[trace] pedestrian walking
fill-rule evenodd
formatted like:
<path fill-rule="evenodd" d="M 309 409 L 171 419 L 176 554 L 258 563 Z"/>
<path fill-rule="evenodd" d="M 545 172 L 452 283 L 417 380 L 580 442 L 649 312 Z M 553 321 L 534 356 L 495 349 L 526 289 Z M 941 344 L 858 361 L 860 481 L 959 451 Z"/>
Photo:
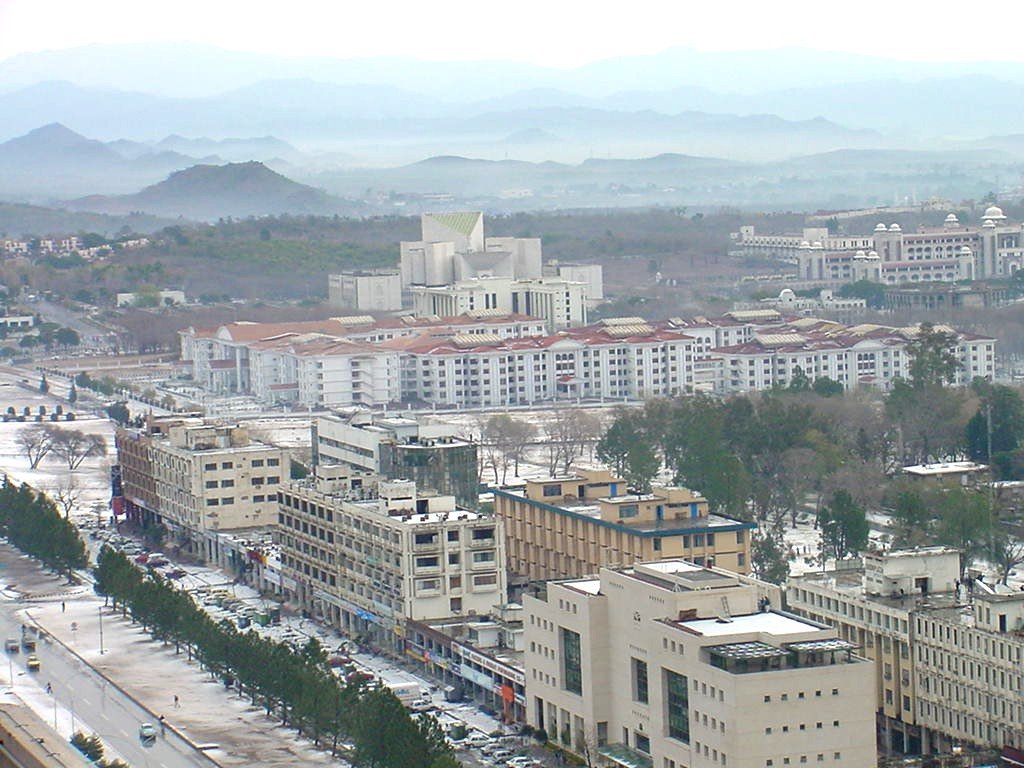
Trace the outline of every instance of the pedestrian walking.
<path fill-rule="evenodd" d="M 66 603 L 63 601 L 62 600 L 61 605 L 62 613 L 66 612 Z"/>
<path fill-rule="evenodd" d="M 161 736 L 164 737 L 166 732 L 165 716 L 161 715 L 159 718 L 159 722 L 161 731 Z"/>
<path fill-rule="evenodd" d="M 49 681 L 46 685 L 46 693 L 52 695 L 52 686 L 50 682 Z"/>
<path fill-rule="evenodd" d="M 180 705 L 179 696 L 175 694 L 173 697 L 173 702 L 175 710 L 176 709 L 180 708 Z"/>

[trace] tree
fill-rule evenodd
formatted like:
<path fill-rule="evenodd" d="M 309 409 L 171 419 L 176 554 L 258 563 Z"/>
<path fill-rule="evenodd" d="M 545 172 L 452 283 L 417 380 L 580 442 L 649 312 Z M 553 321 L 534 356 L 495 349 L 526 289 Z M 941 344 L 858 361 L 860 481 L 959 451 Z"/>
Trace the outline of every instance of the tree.
<path fill-rule="evenodd" d="M 991 561 L 998 567 L 1002 583 L 1006 586 L 1011 571 L 1018 565 L 1024 563 L 1024 542 L 1015 538 L 1007 531 L 1000 529 L 992 537 L 992 543 L 990 551 Z"/>
<path fill-rule="evenodd" d="M 864 509 L 854 499 L 848 491 L 838 490 L 833 495 L 829 506 L 822 508 L 818 514 L 818 522 L 821 533 L 823 557 L 840 560 L 849 555 L 855 555 L 865 549 L 868 542 L 869 526 Z"/>
<path fill-rule="evenodd" d="M 975 559 L 989 551 L 990 539 L 992 532 L 992 510 L 988 495 L 982 491 L 955 486 L 934 488 L 928 495 L 926 499 L 936 517 L 936 534 L 937 542 L 960 550 L 961 572 L 965 572 Z"/>
<path fill-rule="evenodd" d="M 906 345 L 905 352 L 909 359 L 908 371 L 913 389 L 921 390 L 933 385 L 941 385 L 954 382 L 958 371 L 962 367 L 957 353 L 958 343 L 957 335 L 952 332 L 936 329 L 931 323 L 925 322 L 920 324 L 917 335 Z"/>
<path fill-rule="evenodd" d="M 126 403 L 122 401 L 118 401 L 106 407 L 105 411 L 110 419 L 123 426 L 128 424 L 131 418 L 129 410 Z"/>
<path fill-rule="evenodd" d="M 1003 385 L 994 385 L 982 380 L 974 383 L 972 387 L 982 398 L 977 411 L 966 425 L 966 440 L 968 453 L 973 460 L 988 463 L 994 462 L 999 454 L 1012 454 L 1020 448 L 1024 434 L 1024 401 L 1016 390 Z M 991 455 L 988 447 L 991 443 Z"/>
<path fill-rule="evenodd" d="M 519 463 L 536 430 L 533 425 L 506 414 L 498 414 L 488 418 L 480 429 L 485 455 L 485 463 L 493 468 L 494 482 L 499 484 L 499 467 L 501 471 L 500 483 L 506 483 L 508 467 L 515 463 L 515 471 L 518 475 Z"/>
<path fill-rule="evenodd" d="M 817 377 L 813 383 L 812 388 L 815 393 L 823 397 L 830 397 L 842 395 L 844 391 L 843 384 L 828 377 Z"/>
<path fill-rule="evenodd" d="M 787 549 L 783 539 L 783 534 L 781 526 L 767 526 L 754 532 L 751 541 L 751 564 L 754 574 L 758 578 L 771 583 L 781 585 L 788 579 L 790 569 Z"/>
<path fill-rule="evenodd" d="M 72 379 L 69 389 L 67 398 L 69 403 L 75 403 L 78 398 L 76 386 L 74 381 Z"/>
<path fill-rule="evenodd" d="M 39 385 L 39 391 L 44 394 L 48 393 L 49 387 L 45 374 L 42 374 Z"/>
<path fill-rule="evenodd" d="M 52 430 L 52 453 L 66 463 L 70 471 L 77 469 L 87 458 L 107 455 L 107 447 L 105 439 L 100 435 L 90 435 L 78 430 Z"/>
<path fill-rule="evenodd" d="M 643 413 L 635 410 L 625 410 L 620 412 L 598 442 L 596 448 L 597 457 L 612 468 L 616 474 L 626 480 L 627 484 L 641 494 L 649 492 L 652 480 L 661 468 L 662 462 L 655 449 L 656 439 L 649 433 L 648 428 L 650 423 Z"/>
<path fill-rule="evenodd" d="M 59 345 L 63 347 L 73 347 L 80 345 L 80 336 L 75 330 L 65 327 L 60 327 L 53 335 L 54 341 Z"/>
<path fill-rule="evenodd" d="M 35 425 L 21 431 L 15 440 L 30 462 L 30 469 L 36 469 L 40 463 L 54 448 L 54 430 L 44 425 Z"/>
<path fill-rule="evenodd" d="M 892 513 L 894 545 L 901 547 L 911 547 L 929 544 L 933 535 L 932 528 L 932 518 L 924 499 L 919 492 L 906 481 L 901 481 L 892 491 L 890 503 Z"/>
<path fill-rule="evenodd" d="M 65 518 L 70 518 L 70 513 L 81 496 L 82 490 L 78 485 L 75 474 L 69 472 L 59 479 L 52 492 L 52 497 L 63 510 Z"/>
<path fill-rule="evenodd" d="M 565 408 L 555 412 L 550 420 L 545 426 L 545 431 L 549 444 L 549 471 L 553 476 L 561 466 L 563 472 L 568 473 L 573 463 L 582 456 L 588 444 L 597 440 L 601 432 L 600 420 L 595 416 L 577 408 Z"/>

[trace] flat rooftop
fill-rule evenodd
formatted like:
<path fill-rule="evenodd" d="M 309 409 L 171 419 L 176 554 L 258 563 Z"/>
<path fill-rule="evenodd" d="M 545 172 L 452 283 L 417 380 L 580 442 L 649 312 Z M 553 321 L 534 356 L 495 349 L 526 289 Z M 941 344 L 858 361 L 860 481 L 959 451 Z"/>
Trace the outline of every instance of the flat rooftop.
<path fill-rule="evenodd" d="M 909 474 L 917 476 L 940 476 L 946 474 L 958 474 L 968 472 L 983 472 L 989 469 L 988 465 L 979 464 L 974 462 L 966 461 L 950 462 L 907 466 L 903 468 L 903 472 Z"/>
<path fill-rule="evenodd" d="M 720 637 L 751 633 L 763 633 L 775 636 L 793 635 L 822 630 L 821 625 L 791 615 L 771 611 L 758 613 L 734 616 L 726 620 L 718 619 L 700 619 L 674 622 L 677 626 L 706 637 Z"/>

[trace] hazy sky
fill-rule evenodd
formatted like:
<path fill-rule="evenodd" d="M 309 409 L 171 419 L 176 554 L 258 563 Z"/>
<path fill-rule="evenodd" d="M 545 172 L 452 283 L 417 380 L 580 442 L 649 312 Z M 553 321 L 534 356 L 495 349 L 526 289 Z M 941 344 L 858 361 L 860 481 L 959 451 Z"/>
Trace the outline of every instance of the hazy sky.
<path fill-rule="evenodd" d="M 113 42 L 190 41 L 233 49 L 292 55 L 327 55 L 341 58 L 400 54 L 434 60 L 503 59 L 566 67 L 612 56 L 651 53 L 676 45 L 711 50 L 801 47 L 862 53 L 892 58 L 932 61 L 1024 60 L 1024 49 L 1013 37 L 1024 18 L 1024 4 L 1001 2 L 995 17 L 964 4 L 953 6 L 919 0 L 864 0 L 853 4 L 817 0 L 733 0 L 727 3 L 702 0 L 637 0 L 603 3 L 592 0 L 525 0 L 491 3 L 474 0 L 380 0 L 371 3 L 358 0 L 249 0 L 177 0 L 173 3 L 150 0 L 0 0 L 0 60 L 22 52 Z"/>

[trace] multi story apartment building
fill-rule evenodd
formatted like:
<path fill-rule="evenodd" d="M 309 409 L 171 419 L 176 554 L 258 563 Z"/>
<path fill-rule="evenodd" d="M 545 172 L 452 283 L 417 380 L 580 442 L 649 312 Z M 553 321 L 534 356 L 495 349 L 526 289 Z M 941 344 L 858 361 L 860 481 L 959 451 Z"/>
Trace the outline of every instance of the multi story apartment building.
<path fill-rule="evenodd" d="M 863 654 L 876 662 L 874 685 L 880 750 L 887 753 L 929 754 L 949 751 L 955 746 L 972 745 L 1002 749 L 1007 756 L 1024 757 L 1024 711 L 1021 662 L 1024 656 L 1024 594 L 974 579 L 960 580 L 959 552 L 937 547 L 865 555 L 863 569 L 807 574 L 787 583 L 787 605 L 798 614 L 836 625 L 841 636 L 863 649 Z"/>
<path fill-rule="evenodd" d="M 655 323 L 634 317 L 608 318 L 592 325 L 543 336 L 543 321 L 486 310 L 457 318 L 377 321 L 367 317 L 337 318 L 319 323 L 271 324 L 235 323 L 212 331 L 182 330 L 182 359 L 192 362 L 194 379 L 201 387 L 216 394 L 249 393 L 268 403 L 292 403 L 307 407 L 346 407 L 353 404 L 375 406 L 404 400 L 439 407 L 499 407 L 581 399 L 643 399 L 700 390 L 724 393 L 758 391 L 789 385 L 798 373 L 812 380 L 827 376 L 849 389 L 864 387 L 888 390 L 896 378 L 909 376 L 907 346 L 919 332 L 919 326 L 891 327 L 872 324 L 847 325 L 811 317 L 788 317 L 773 309 L 733 311 L 720 318 L 673 318 Z M 961 363 L 957 383 L 994 376 L 995 339 L 938 326 L 955 335 Z"/>
<path fill-rule="evenodd" d="M 721 570 L 704 568 L 681 560 L 667 560 L 619 569 L 602 568 L 598 576 L 549 583 L 544 595 L 524 597 L 526 698 L 528 723 L 576 754 L 620 766 L 770 768 L 811 763 L 863 768 L 876 765 L 871 663 L 853 654 L 857 647 L 826 625 L 780 611 L 778 588 Z"/>
<path fill-rule="evenodd" d="M 776 386 L 787 387 L 798 373 L 812 380 L 821 377 L 828 377 L 840 383 L 848 390 L 864 387 L 888 390 L 896 378 L 909 378 L 910 358 L 905 348 L 919 333 L 919 326 L 899 328 L 868 324 L 847 327 L 837 323 L 810 318 L 803 318 L 755 334 L 749 341 L 712 350 L 711 357 L 720 366 L 715 373 L 716 390 L 724 393 L 766 390 Z M 957 331 L 944 325 L 935 328 L 952 334 L 957 338 L 956 353 L 962 363 L 956 375 L 956 383 L 965 384 L 977 378 L 992 379 L 995 372 L 995 338 Z"/>
<path fill-rule="evenodd" d="M 207 329 L 191 327 L 179 331 L 182 361 L 191 362 L 195 384 L 216 395 L 251 394 L 268 403 L 290 402 L 309 407 L 346 407 L 354 404 L 375 405 L 396 401 L 400 396 L 398 347 L 391 349 L 380 346 L 381 342 L 419 337 L 442 338 L 458 335 L 480 335 L 515 338 L 545 334 L 544 321 L 534 318 L 481 311 L 451 318 L 389 318 L 377 320 L 370 316 L 337 317 L 322 321 L 279 323 L 258 323 L 242 321 Z"/>
<path fill-rule="evenodd" d="M 478 453 L 476 444 L 456 436 L 454 428 L 446 424 L 427 424 L 413 419 L 363 411 L 319 416 L 312 426 L 313 464 L 344 464 L 392 479 L 414 480 L 418 489 L 454 496 L 460 507 L 477 508 L 479 492 Z"/>
<path fill-rule="evenodd" d="M 963 226 L 955 213 L 948 214 L 942 228 L 922 228 L 916 232 L 904 232 L 899 224 L 878 224 L 871 235 L 831 236 L 826 228 L 806 228 L 801 235 L 758 235 L 751 226 L 742 227 L 733 236 L 734 242 L 744 251 L 767 253 L 786 259 L 795 264 L 802 279 L 833 283 L 866 279 L 891 285 L 929 281 L 944 282 L 1011 277 L 1024 263 L 1024 224 L 1009 224 L 1000 207 L 990 206 L 983 213 L 980 226 Z"/>
<path fill-rule="evenodd" d="M 742 573 L 750 573 L 750 534 L 757 525 L 709 512 L 708 503 L 699 493 L 676 487 L 655 487 L 650 494 L 632 494 L 624 481 L 605 470 L 578 470 L 574 476 L 529 480 L 523 489 L 494 489 L 496 514 L 505 527 L 509 571 L 521 579 L 531 581 L 578 577 L 596 573 L 604 566 L 627 566 L 639 561 L 682 558 L 701 564 L 715 565 Z"/>
<path fill-rule="evenodd" d="M 216 532 L 272 526 L 277 519 L 277 493 L 283 479 L 288 480 L 289 457 L 283 449 L 251 440 L 246 428 L 205 423 L 200 419 L 167 418 L 150 420 L 144 429 L 118 429 L 115 435 L 125 512 L 138 521 L 163 525 L 178 543 L 210 561 L 218 560 Z"/>
<path fill-rule="evenodd" d="M 277 537 L 281 548 L 282 582 L 296 586 L 284 590 L 287 597 L 342 630 L 401 648 L 406 619 L 424 620 L 488 614 L 493 607 L 507 602 L 503 530 L 495 518 L 456 508 L 454 497 L 420 494 L 412 482 L 379 480 L 346 467 L 319 465 L 311 478 L 290 483 L 281 490 Z"/>

